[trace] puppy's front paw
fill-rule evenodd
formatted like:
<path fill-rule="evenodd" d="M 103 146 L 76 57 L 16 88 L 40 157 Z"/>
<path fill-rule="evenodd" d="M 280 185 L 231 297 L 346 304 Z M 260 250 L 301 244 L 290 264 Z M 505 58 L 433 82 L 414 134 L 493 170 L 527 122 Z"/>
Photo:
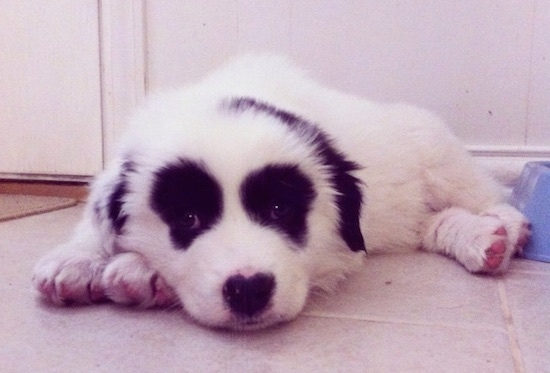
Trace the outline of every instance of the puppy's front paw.
<path fill-rule="evenodd" d="M 72 254 L 63 251 L 46 257 L 41 260 L 36 266 L 34 270 L 33 282 L 34 286 L 46 300 L 56 305 L 87 304 L 105 300 L 104 292 L 101 286 L 101 277 L 105 264 L 103 258 L 98 255 Z"/>
<path fill-rule="evenodd" d="M 177 303 L 178 299 L 174 291 L 158 273 L 149 267 L 140 255 L 133 253 L 117 254 L 107 266 L 103 274 L 101 283 L 107 297 L 114 302 L 127 305 L 136 305 L 144 308 L 169 306 Z"/>

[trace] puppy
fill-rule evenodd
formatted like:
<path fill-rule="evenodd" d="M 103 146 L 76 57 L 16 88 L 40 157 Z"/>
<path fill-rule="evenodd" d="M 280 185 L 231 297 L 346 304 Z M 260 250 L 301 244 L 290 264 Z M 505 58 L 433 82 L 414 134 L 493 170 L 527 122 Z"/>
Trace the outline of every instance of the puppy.
<path fill-rule="evenodd" d="M 318 85 L 283 58 L 270 56 L 248 56 L 235 60 L 194 86 L 152 97 L 133 119 L 115 160 L 95 181 L 82 219 L 71 239 L 43 258 L 35 267 L 33 283 L 45 299 L 56 305 L 107 301 L 144 307 L 182 305 L 191 318 L 206 326 L 244 330 L 260 328 L 293 319 L 300 313 L 312 289 L 332 290 L 337 282 L 361 268 L 368 252 L 424 249 L 454 258 L 472 273 L 496 274 L 506 270 L 511 256 L 525 245 L 530 235 L 528 222 L 518 211 L 503 202 L 498 185 L 479 170 L 460 143 L 435 115 L 408 105 L 371 102 Z"/>

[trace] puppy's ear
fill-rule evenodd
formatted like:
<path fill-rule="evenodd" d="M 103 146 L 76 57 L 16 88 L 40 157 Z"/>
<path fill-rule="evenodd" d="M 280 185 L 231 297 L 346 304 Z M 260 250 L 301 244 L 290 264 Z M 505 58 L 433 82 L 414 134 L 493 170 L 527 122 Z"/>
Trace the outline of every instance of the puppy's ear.
<path fill-rule="evenodd" d="M 113 230 L 117 235 L 121 233 L 128 216 L 123 211 L 123 207 L 125 198 L 128 192 L 127 179 L 121 175 L 120 179 L 116 183 L 109 196 L 107 203 L 107 215 Z"/>
<path fill-rule="evenodd" d="M 125 161 L 115 170 L 108 170 L 98 179 L 93 188 L 91 197 L 93 201 L 94 211 L 96 222 L 101 226 L 107 225 L 114 234 L 118 235 L 122 233 L 128 216 L 124 209 L 125 200 L 129 192 L 129 184 L 128 175 L 136 170 L 135 164 L 131 161 Z"/>
<path fill-rule="evenodd" d="M 363 235 L 362 236 L 360 225 L 361 211 L 363 202 L 363 198 L 360 186 L 360 181 L 349 173 L 349 172 L 343 172 L 334 177 L 333 181 L 338 192 L 336 199 L 336 204 L 339 211 L 339 231 L 344 241 L 352 251 L 366 251 Z"/>

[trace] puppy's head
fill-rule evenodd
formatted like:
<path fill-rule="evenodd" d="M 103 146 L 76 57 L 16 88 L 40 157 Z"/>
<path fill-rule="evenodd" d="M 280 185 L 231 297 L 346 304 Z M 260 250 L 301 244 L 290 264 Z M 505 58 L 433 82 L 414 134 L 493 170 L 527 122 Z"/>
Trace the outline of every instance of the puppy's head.
<path fill-rule="evenodd" d="M 209 104 L 184 105 L 180 102 L 146 110 L 138 119 L 137 129 L 129 138 L 112 183 L 107 183 L 109 188 L 107 207 L 108 234 L 114 237 L 114 245 L 121 250 L 139 252 L 176 291 L 186 311 L 199 322 L 210 326 L 240 329 L 257 328 L 292 319 L 302 310 L 309 293 L 314 288 L 329 288 L 347 273 L 360 265 L 364 245 L 359 223 L 362 201 L 361 184 L 352 174 L 357 167 L 343 155 L 317 126 L 291 113 L 252 98 L 232 98 Z"/>

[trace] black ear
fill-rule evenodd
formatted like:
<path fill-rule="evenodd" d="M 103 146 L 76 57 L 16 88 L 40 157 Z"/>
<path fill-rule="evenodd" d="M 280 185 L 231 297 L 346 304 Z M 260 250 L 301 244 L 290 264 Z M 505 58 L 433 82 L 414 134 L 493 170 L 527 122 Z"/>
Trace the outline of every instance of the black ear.
<path fill-rule="evenodd" d="M 362 182 L 352 174 L 362 167 L 353 161 L 348 160 L 344 153 L 337 150 L 332 141 L 325 133 L 319 130 L 314 140 L 317 147 L 317 151 L 330 173 L 329 179 L 336 192 L 335 200 L 339 215 L 339 232 L 344 241 L 352 251 L 366 251 L 365 244 L 361 231 L 360 224 L 361 213 L 363 204 L 363 194 L 361 190 Z"/>
<path fill-rule="evenodd" d="M 363 202 L 363 198 L 360 186 L 360 181 L 349 173 L 349 167 L 357 168 L 352 164 L 345 162 L 348 166 L 341 169 L 333 175 L 333 183 L 338 192 L 336 199 L 336 204 L 339 211 L 339 230 L 343 239 L 352 251 L 366 251 L 366 249 L 360 226 L 361 211 Z"/>
<path fill-rule="evenodd" d="M 124 226 L 128 217 L 123 211 L 123 206 L 125 198 L 128 193 L 128 189 L 127 182 L 126 178 L 121 177 L 119 181 L 115 184 L 113 189 L 108 199 L 107 206 L 107 215 L 111 223 L 112 228 L 117 235 L 121 233 Z"/>
<path fill-rule="evenodd" d="M 120 170 L 115 176 L 108 180 L 104 179 L 99 181 L 95 188 L 100 188 L 100 193 L 96 192 L 97 200 L 93 202 L 95 217 L 100 225 L 107 221 L 113 232 L 117 235 L 121 234 L 128 217 L 123 208 L 129 191 L 129 182 L 128 177 L 131 172 L 136 172 L 136 168 L 134 162 L 126 160 L 121 164 Z"/>

